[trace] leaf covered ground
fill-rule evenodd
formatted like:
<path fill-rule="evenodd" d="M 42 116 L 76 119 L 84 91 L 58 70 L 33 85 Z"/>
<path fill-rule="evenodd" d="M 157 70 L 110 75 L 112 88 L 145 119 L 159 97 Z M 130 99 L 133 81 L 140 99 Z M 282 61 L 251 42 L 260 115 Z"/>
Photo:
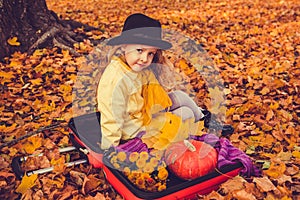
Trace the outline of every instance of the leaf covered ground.
<path fill-rule="evenodd" d="M 263 169 L 263 177 L 255 177 L 248 179 L 239 176 L 223 184 L 219 190 L 197 198 L 202 199 L 300 199 L 300 126 L 299 122 L 300 110 L 300 2 L 296 0 L 254 1 L 247 0 L 219 1 L 202 1 L 190 0 L 186 2 L 164 0 L 160 1 L 131 1 L 127 0 L 114 2 L 101 0 L 67 1 L 47 1 L 48 7 L 54 11 L 63 19 L 72 19 L 99 28 L 87 33 L 91 39 L 99 40 L 117 35 L 121 31 L 123 22 L 128 15 L 137 12 L 144 13 L 161 21 L 164 27 L 181 33 L 200 43 L 213 60 L 220 73 L 226 88 L 226 122 L 235 126 L 235 132 L 229 138 L 234 145 L 245 152 L 252 158 L 254 163 Z M 16 144 L 2 148 L 0 154 L 0 199 L 122 199 L 105 180 L 101 169 L 94 169 L 87 164 L 65 169 L 63 163 L 79 155 L 59 155 L 57 148 L 69 146 L 67 120 L 83 111 L 72 106 L 72 89 L 76 82 L 79 69 L 85 73 L 90 74 L 94 71 L 88 68 L 82 70 L 83 57 L 74 57 L 67 52 L 54 49 L 39 49 L 31 56 L 17 52 L 0 65 L 0 112 L 0 141 L 2 145 L 31 132 L 53 124 L 60 124 L 60 126 L 20 141 Z M 43 156 L 28 159 L 25 168 L 29 170 L 55 165 L 54 172 L 38 176 L 24 177 L 22 182 L 15 177 L 10 167 L 13 157 L 43 152 Z M 86 54 L 93 49 L 92 43 L 88 40 L 74 46 L 78 52 Z M 90 103 L 91 99 L 85 98 L 91 95 L 90 91 L 83 90 L 77 85 L 79 95 L 83 96 L 79 103 L 82 108 Z M 18 41 L 7 41 L 13 44 Z M 94 80 L 87 78 L 87 82 Z"/>

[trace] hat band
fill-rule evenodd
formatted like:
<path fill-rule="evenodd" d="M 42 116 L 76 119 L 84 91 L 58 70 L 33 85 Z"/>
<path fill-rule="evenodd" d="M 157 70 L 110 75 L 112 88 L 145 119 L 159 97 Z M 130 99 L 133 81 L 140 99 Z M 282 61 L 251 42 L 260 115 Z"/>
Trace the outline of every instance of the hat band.
<path fill-rule="evenodd" d="M 134 37 L 138 37 L 148 39 L 157 40 L 161 40 L 161 38 L 159 37 L 152 37 L 148 35 L 140 34 L 133 34 Z"/>

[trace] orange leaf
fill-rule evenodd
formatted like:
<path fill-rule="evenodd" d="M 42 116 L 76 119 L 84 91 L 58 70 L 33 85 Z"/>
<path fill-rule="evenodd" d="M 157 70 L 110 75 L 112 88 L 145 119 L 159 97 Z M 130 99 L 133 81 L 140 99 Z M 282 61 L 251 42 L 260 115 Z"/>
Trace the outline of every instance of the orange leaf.
<path fill-rule="evenodd" d="M 41 147 L 42 143 L 42 138 L 37 136 L 33 136 L 33 137 L 28 138 L 27 142 L 23 145 L 24 149 L 28 154 L 32 154 L 37 148 Z"/>
<path fill-rule="evenodd" d="M 272 162 L 270 168 L 264 172 L 267 174 L 267 175 L 273 178 L 277 178 L 282 175 L 285 171 L 286 170 L 286 166 L 283 162 L 275 163 L 277 162 Z"/>
<path fill-rule="evenodd" d="M 2 77 L 6 79 L 10 79 L 15 77 L 16 76 L 12 73 L 14 72 L 8 72 L 0 71 L 0 77 Z"/>
<path fill-rule="evenodd" d="M 265 87 L 259 92 L 263 95 L 265 95 L 269 93 L 270 91 L 271 90 L 267 87 Z"/>
<path fill-rule="evenodd" d="M 270 110 L 267 112 L 266 121 L 270 121 L 274 116 L 274 112 L 271 110 Z"/>
<path fill-rule="evenodd" d="M 44 81 L 40 78 L 38 78 L 36 79 L 30 80 L 30 82 L 34 85 L 39 85 Z"/>

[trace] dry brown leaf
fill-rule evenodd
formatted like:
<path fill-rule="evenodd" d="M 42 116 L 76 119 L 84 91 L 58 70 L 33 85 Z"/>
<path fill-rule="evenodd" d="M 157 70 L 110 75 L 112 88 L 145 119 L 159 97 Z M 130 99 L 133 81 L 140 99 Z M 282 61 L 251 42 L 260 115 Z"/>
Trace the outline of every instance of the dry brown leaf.
<path fill-rule="evenodd" d="M 290 176 L 288 176 L 284 174 L 279 177 L 274 180 L 277 180 L 279 185 L 282 185 L 287 182 L 292 183 L 293 181 L 292 182 L 292 177 Z"/>
<path fill-rule="evenodd" d="M 233 192 L 231 191 L 239 190 L 243 189 L 245 187 L 244 184 L 246 181 L 243 177 L 239 176 L 237 176 L 227 181 L 220 186 L 220 189 L 226 194 Z"/>
<path fill-rule="evenodd" d="M 269 178 L 265 177 L 259 178 L 255 177 L 253 180 L 254 183 L 256 183 L 257 187 L 263 192 L 276 191 L 277 189 L 274 185 L 270 180 Z"/>
<path fill-rule="evenodd" d="M 244 190 L 233 191 L 232 194 L 233 197 L 240 200 L 256 200 L 256 197 L 252 194 L 247 192 L 243 189 Z"/>
<path fill-rule="evenodd" d="M 299 173 L 299 167 L 295 165 L 293 165 L 291 166 L 286 168 L 286 174 L 290 176 L 297 175 L 295 174 Z"/>
<path fill-rule="evenodd" d="M 97 188 L 100 184 L 100 182 L 98 178 L 95 177 L 97 176 L 90 174 L 92 175 L 86 176 L 85 175 L 84 181 L 82 187 L 82 193 L 86 195 L 93 190 Z"/>
<path fill-rule="evenodd" d="M 90 196 L 89 196 L 84 199 L 89 200 L 107 200 L 107 199 L 103 194 L 98 192 L 94 197 Z"/>
<path fill-rule="evenodd" d="M 83 184 L 83 180 L 85 179 L 86 175 L 84 173 L 72 170 L 68 173 L 70 173 L 71 180 L 75 182 L 77 185 L 82 186 Z"/>
<path fill-rule="evenodd" d="M 252 183 L 248 182 L 246 183 L 245 184 L 245 191 L 249 193 L 254 195 L 257 199 L 260 199 L 264 198 L 264 193 L 263 193 L 256 187 L 255 183 L 251 182 Z"/>
<path fill-rule="evenodd" d="M 7 168 L 10 164 L 1 156 L 0 157 L 0 170 Z M 1 173 L 0 175 L 1 177 Z"/>

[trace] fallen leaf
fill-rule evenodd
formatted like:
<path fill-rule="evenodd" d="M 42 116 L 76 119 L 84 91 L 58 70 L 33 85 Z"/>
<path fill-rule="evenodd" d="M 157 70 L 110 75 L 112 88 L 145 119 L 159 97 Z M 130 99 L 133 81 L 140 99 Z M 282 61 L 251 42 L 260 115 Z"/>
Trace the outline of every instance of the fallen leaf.
<path fill-rule="evenodd" d="M 29 138 L 28 138 L 26 143 L 23 146 L 24 150 L 29 154 L 35 153 L 34 152 L 37 148 L 41 147 L 42 143 L 42 138 L 38 136 L 33 136 Z"/>
<path fill-rule="evenodd" d="M 293 181 L 292 182 L 292 177 L 290 176 L 288 176 L 284 174 L 279 177 L 274 180 L 277 180 L 279 185 L 282 185 L 287 182 L 292 183 Z"/>
<path fill-rule="evenodd" d="M 243 177 L 239 176 L 237 176 L 235 177 L 231 179 L 230 179 L 221 185 L 220 188 L 221 191 L 226 194 L 231 193 L 231 192 L 236 190 L 240 190 L 244 188 L 244 183 L 246 183 L 246 181 Z"/>
<path fill-rule="evenodd" d="M 6 161 L 5 160 L 1 155 L 0 157 L 0 170 L 3 169 L 7 168 L 10 164 Z M 1 172 L 0 175 L 1 177 Z"/>
<path fill-rule="evenodd" d="M 284 162 L 280 161 L 275 161 L 277 162 L 272 161 L 269 169 L 264 171 L 267 175 L 273 178 L 277 178 L 282 175 L 285 171 L 286 170 L 286 166 Z"/>
<path fill-rule="evenodd" d="M 256 197 L 252 194 L 247 192 L 243 189 L 244 190 L 233 191 L 232 194 L 233 197 L 239 200 L 256 200 Z"/>
<path fill-rule="evenodd" d="M 82 187 L 82 193 L 86 195 L 93 190 L 97 188 L 100 184 L 100 183 L 99 179 L 94 176 L 96 175 L 92 175 L 92 174 L 88 176 L 85 176 L 84 181 Z"/>
<path fill-rule="evenodd" d="M 22 193 L 24 193 L 29 189 L 35 185 L 35 181 L 36 181 L 38 176 L 37 174 L 33 174 L 30 176 L 28 176 L 25 174 L 22 179 L 21 184 L 17 187 L 16 192 L 24 194 Z"/>
<path fill-rule="evenodd" d="M 16 37 L 11 37 L 13 38 L 9 38 L 7 41 L 9 45 L 14 46 L 20 46 L 20 42 L 16 41 L 19 39 Z"/>
<path fill-rule="evenodd" d="M 277 190 L 277 189 L 274 185 L 270 180 L 269 178 L 265 177 L 259 178 L 255 177 L 253 180 L 253 181 L 262 192 L 266 192 L 273 191 Z"/>
<path fill-rule="evenodd" d="M 83 181 L 86 176 L 84 173 L 72 170 L 68 173 L 70 173 L 70 176 L 73 181 L 78 185 L 81 186 L 83 185 Z"/>
<path fill-rule="evenodd" d="M 88 200 L 107 200 L 107 199 L 103 194 L 98 192 L 94 197 L 89 195 L 89 196 L 84 199 Z"/>
<path fill-rule="evenodd" d="M 65 158 L 64 156 L 60 156 L 58 159 L 52 158 L 50 162 L 54 169 L 52 170 L 57 173 L 61 173 L 65 171 L 66 167 L 65 162 Z"/>
<path fill-rule="evenodd" d="M 225 198 L 217 192 L 215 191 L 213 191 L 207 195 L 203 196 L 204 197 L 200 196 L 202 198 L 200 199 L 207 200 L 216 200 L 214 199 L 219 200 L 224 200 Z"/>

